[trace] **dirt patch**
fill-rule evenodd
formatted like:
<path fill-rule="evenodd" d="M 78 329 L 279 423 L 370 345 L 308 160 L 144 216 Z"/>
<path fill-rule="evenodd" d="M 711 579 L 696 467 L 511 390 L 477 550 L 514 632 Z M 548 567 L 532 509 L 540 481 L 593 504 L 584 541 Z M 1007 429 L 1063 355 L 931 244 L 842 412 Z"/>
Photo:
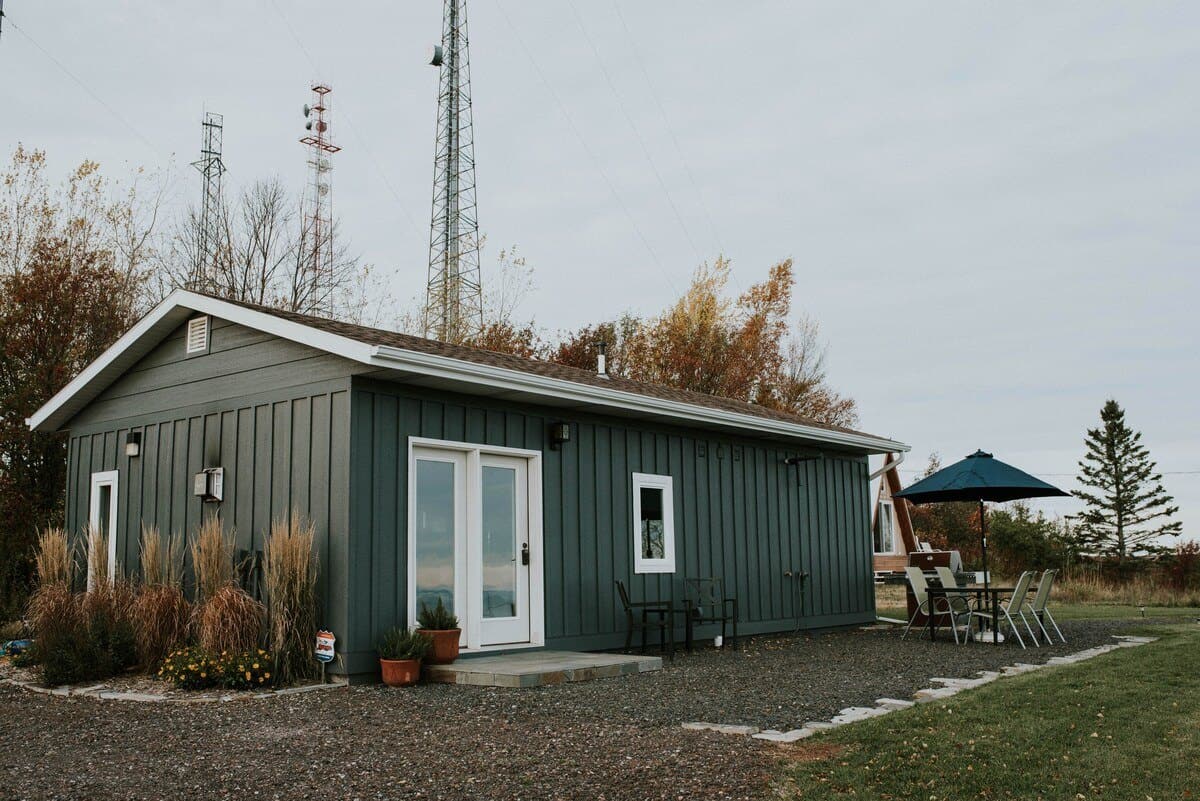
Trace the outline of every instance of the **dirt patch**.
<path fill-rule="evenodd" d="M 839 758 L 846 750 L 846 746 L 842 744 L 819 742 L 812 742 L 800 741 L 791 745 L 785 749 L 787 760 L 794 763 L 809 763 L 825 761 Z"/>

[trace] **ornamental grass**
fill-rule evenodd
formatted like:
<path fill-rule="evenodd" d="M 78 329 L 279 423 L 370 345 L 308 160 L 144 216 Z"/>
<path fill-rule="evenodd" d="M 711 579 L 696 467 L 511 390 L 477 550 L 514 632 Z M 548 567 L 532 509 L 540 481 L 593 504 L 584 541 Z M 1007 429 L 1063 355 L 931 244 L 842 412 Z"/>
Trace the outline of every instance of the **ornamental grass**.
<path fill-rule="evenodd" d="M 168 654 L 186 642 L 192 611 L 181 588 L 175 584 L 158 583 L 143 586 L 133 603 L 132 615 L 138 658 L 142 666 L 148 671 L 154 671 Z"/>
<path fill-rule="evenodd" d="M 197 642 L 202 649 L 211 654 L 242 652 L 256 650 L 260 643 L 266 611 L 265 607 L 234 583 L 230 582 L 211 592 L 195 608 L 192 619 L 192 628 Z"/>
<path fill-rule="evenodd" d="M 147 586 L 182 586 L 183 572 L 183 538 L 177 534 L 164 535 L 156 526 L 142 524 L 140 564 L 143 583 Z"/>
<path fill-rule="evenodd" d="M 73 581 L 75 564 L 72 557 L 66 532 L 62 528 L 52 527 L 44 529 L 39 532 L 35 555 L 35 564 L 38 580 L 41 585 L 62 584 L 69 587 Z"/>
<path fill-rule="evenodd" d="M 233 542 L 232 537 L 225 532 L 219 517 L 211 515 L 201 524 L 191 548 L 192 560 L 196 586 L 196 602 L 199 607 L 234 582 Z"/>
<path fill-rule="evenodd" d="M 89 590 L 109 583 L 109 551 L 107 535 L 97 526 L 89 526 L 86 538 L 87 556 L 87 586 Z"/>
<path fill-rule="evenodd" d="M 265 567 L 264 574 L 268 603 L 269 622 L 268 641 L 274 654 L 277 681 L 287 684 L 302 678 L 311 678 L 317 673 L 317 665 L 312 655 L 317 629 L 317 585 L 318 561 L 314 548 L 315 530 L 312 523 L 294 512 L 287 518 L 274 520 L 265 548 Z"/>

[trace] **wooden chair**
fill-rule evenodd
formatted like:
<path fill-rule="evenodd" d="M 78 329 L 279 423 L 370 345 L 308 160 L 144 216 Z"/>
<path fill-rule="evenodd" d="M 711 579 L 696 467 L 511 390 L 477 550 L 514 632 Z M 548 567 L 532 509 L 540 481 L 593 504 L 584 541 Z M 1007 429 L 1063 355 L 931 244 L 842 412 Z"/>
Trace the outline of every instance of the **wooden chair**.
<path fill-rule="evenodd" d="M 672 662 L 674 657 L 674 610 L 673 600 L 632 602 L 623 581 L 617 580 L 615 584 L 626 616 L 627 628 L 624 651 L 629 652 L 634 631 L 641 630 L 641 650 L 644 654 L 647 647 L 647 631 L 656 628 L 659 632 L 660 646 Z"/>
<path fill-rule="evenodd" d="M 694 625 L 698 624 L 719 622 L 721 626 L 722 648 L 724 648 L 727 623 L 732 625 L 732 633 L 731 646 L 736 649 L 738 632 L 738 604 L 736 598 L 724 597 L 722 578 L 714 577 L 708 578 L 684 578 L 684 611 L 686 619 L 686 646 L 688 651 L 692 651 Z"/>

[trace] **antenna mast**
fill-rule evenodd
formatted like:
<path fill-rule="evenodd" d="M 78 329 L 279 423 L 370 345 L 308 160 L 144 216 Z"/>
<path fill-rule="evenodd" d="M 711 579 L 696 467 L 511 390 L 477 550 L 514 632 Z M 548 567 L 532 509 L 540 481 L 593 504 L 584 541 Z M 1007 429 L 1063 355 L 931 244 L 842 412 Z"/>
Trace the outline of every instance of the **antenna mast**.
<path fill-rule="evenodd" d="M 482 308 L 471 96 L 465 0 L 445 0 L 442 44 L 433 48 L 430 64 L 440 69 L 428 284 L 424 321 L 425 335 L 449 342 L 461 342 L 477 334 L 482 328 Z"/>
<path fill-rule="evenodd" d="M 203 175 L 203 182 L 200 215 L 198 225 L 195 260 L 187 284 L 187 288 L 210 292 L 213 288 L 220 238 L 220 222 L 222 187 L 222 176 L 225 170 L 222 158 L 223 138 L 223 115 L 206 111 L 202 124 L 202 141 L 201 158 L 191 164 Z"/>
<path fill-rule="evenodd" d="M 304 288 L 299 290 L 304 295 L 294 299 L 304 309 L 333 315 L 333 297 L 334 237 L 331 189 L 332 155 L 340 151 L 340 147 L 333 144 L 329 135 L 330 86 L 321 84 L 313 84 L 311 104 L 303 106 L 303 113 L 306 119 L 305 129 L 311 133 L 298 140 L 309 149 L 308 162 L 310 169 L 309 197 L 310 211 L 304 218 L 304 231 L 301 246 L 304 250 Z"/>

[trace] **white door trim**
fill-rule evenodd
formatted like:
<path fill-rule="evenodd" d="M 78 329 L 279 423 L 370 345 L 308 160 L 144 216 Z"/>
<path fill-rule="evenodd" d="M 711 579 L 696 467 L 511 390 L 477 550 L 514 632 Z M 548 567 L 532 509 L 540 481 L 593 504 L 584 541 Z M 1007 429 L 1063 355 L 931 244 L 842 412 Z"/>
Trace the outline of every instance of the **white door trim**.
<path fill-rule="evenodd" d="M 416 569 L 415 546 L 415 481 L 414 458 L 416 450 L 443 450 L 466 455 L 467 526 L 478 542 L 481 526 L 478 511 L 481 497 L 480 460 L 483 455 L 509 456 L 528 460 L 528 519 L 530 552 L 529 591 L 530 639 L 528 643 L 488 646 L 481 645 L 482 601 L 469 597 L 464 619 L 459 619 L 463 630 L 463 647 L 468 651 L 507 650 L 545 646 L 542 451 L 409 436 L 407 459 L 407 527 L 408 579 L 407 594 L 408 622 L 411 627 L 416 625 Z M 456 571 L 456 598 L 468 595 L 459 585 L 459 577 Z"/>
<path fill-rule="evenodd" d="M 88 523 L 90 527 L 99 526 L 100 504 L 100 497 L 98 489 L 102 487 L 110 487 L 110 494 L 108 530 L 108 579 L 113 580 L 116 574 L 118 498 L 119 484 L 119 472 L 115 470 L 92 472 L 90 482 Z M 92 572 L 89 565 L 87 573 L 88 579 L 88 591 L 92 590 Z"/>

